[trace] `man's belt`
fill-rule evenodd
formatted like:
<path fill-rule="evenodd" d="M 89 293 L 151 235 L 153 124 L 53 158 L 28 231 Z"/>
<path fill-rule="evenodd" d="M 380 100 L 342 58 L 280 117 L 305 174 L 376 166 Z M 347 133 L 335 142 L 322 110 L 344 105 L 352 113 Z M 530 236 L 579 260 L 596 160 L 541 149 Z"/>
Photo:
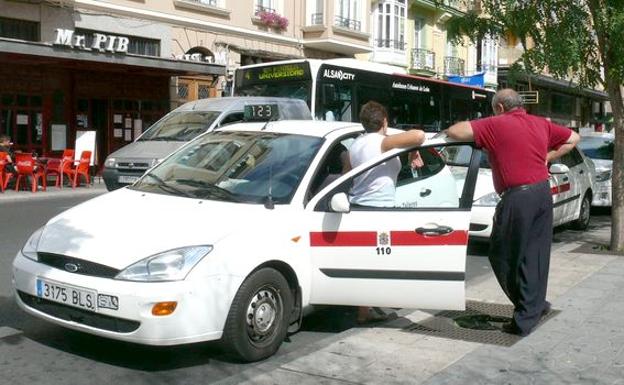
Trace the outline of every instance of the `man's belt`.
<path fill-rule="evenodd" d="M 544 181 L 536 182 L 536 183 L 520 185 L 509 188 L 503 191 L 500 195 L 501 199 L 502 198 L 512 193 L 522 191 L 530 190 L 541 186 L 544 184 L 548 183 L 548 179 Z"/>

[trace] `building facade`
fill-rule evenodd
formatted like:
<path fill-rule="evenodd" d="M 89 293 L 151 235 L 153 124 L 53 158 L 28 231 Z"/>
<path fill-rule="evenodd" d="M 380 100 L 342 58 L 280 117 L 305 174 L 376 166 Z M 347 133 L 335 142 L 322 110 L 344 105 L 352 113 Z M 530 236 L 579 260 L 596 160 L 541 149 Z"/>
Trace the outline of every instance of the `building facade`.
<path fill-rule="evenodd" d="M 36 152 L 41 155 L 57 156 L 66 148 L 74 148 L 76 139 L 89 132 L 95 140 L 92 146 L 94 163 L 100 165 L 109 153 L 135 139 L 141 132 L 171 109 L 172 94 L 176 91 L 171 82 L 173 76 L 203 76 L 213 80 L 225 74 L 225 66 L 172 59 L 172 29 L 170 25 L 152 20 L 140 19 L 111 11 L 101 12 L 89 7 L 81 7 L 78 1 L 45 2 L 0 0 L 0 129 L 0 133 L 10 135 L 17 151 Z"/>
<path fill-rule="evenodd" d="M 440 2 L 429 0 L 379 0 L 373 2 L 371 14 L 373 52 L 366 58 L 376 62 L 389 64 L 405 68 L 412 74 L 460 81 L 472 77 L 478 77 L 479 85 L 490 88 L 497 88 L 497 54 L 498 46 L 493 39 L 486 39 L 475 45 L 466 41 L 460 45 L 454 45 L 447 39 L 446 22 L 453 16 L 463 15 L 468 9 L 474 9 L 477 3 L 473 1 L 448 0 Z"/>
<path fill-rule="evenodd" d="M 512 65 L 520 59 L 524 51 L 521 41 L 512 35 L 501 38 L 498 63 L 499 69 L 499 86 L 514 88 L 523 95 L 526 109 L 532 113 L 550 118 L 554 122 L 579 130 L 583 128 L 591 130 L 602 127 L 605 121 L 609 106 L 608 101 L 608 94 L 602 90 L 583 88 L 568 80 L 558 80 L 546 74 L 533 75 L 511 71 Z"/>

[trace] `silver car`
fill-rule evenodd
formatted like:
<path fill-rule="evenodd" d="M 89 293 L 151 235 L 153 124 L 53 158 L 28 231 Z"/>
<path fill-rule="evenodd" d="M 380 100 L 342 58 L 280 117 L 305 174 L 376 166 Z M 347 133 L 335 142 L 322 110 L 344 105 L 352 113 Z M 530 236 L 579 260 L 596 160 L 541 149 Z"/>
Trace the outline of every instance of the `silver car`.
<path fill-rule="evenodd" d="M 219 98 L 203 99 L 187 103 L 170 112 L 144 132 L 133 142 L 110 154 L 106 159 L 102 175 L 108 190 L 113 190 L 133 183 L 137 180 L 151 167 L 192 139 L 201 134 L 229 124 L 248 121 L 269 120 L 312 120 L 312 116 L 308 106 L 303 100 L 277 97 L 225 97 Z"/>
<path fill-rule="evenodd" d="M 597 132 L 586 134 L 581 136 L 581 140 L 578 146 L 582 149 L 586 156 L 592 160 L 595 166 L 596 172 L 595 190 L 592 202 L 592 206 L 603 206 L 610 207 L 612 204 L 612 175 L 614 148 L 614 135 L 610 133 Z"/>

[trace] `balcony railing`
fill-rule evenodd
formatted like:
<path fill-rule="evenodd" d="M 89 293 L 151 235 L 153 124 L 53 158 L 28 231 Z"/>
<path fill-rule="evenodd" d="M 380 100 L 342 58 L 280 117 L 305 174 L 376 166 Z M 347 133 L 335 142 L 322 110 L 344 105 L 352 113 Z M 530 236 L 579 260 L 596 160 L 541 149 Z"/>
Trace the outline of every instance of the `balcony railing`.
<path fill-rule="evenodd" d="M 402 40 L 384 39 L 377 39 L 376 42 L 376 47 L 381 48 L 391 48 L 395 50 L 399 50 L 404 51 L 406 46 L 406 42 Z"/>
<path fill-rule="evenodd" d="M 334 25 L 340 27 L 345 28 L 356 31 L 361 31 L 361 22 L 357 20 L 345 18 L 340 16 L 335 16 Z"/>
<path fill-rule="evenodd" d="M 323 13 L 313 13 L 311 16 L 311 25 L 322 25 L 323 23 Z"/>
<path fill-rule="evenodd" d="M 463 76 L 464 72 L 465 61 L 461 58 L 449 56 L 444 56 L 444 75 L 458 76 L 456 75 Z"/>
<path fill-rule="evenodd" d="M 256 5 L 255 8 L 255 14 L 256 16 L 262 12 L 272 13 L 276 13 L 276 10 L 272 8 L 261 6 L 263 5 Z"/>
<path fill-rule="evenodd" d="M 426 49 L 422 49 L 413 49 L 411 57 L 412 59 L 412 69 L 419 70 L 435 71 L 435 52 Z"/>

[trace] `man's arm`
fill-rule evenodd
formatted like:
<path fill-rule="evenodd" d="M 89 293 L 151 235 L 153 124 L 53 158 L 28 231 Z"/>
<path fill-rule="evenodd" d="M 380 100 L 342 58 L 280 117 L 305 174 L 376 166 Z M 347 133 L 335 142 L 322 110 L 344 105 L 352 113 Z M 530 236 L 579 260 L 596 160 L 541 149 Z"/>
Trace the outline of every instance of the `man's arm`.
<path fill-rule="evenodd" d="M 474 141 L 474 133 L 471 125 L 469 121 L 463 121 L 457 123 L 453 125 L 447 129 L 447 134 L 450 138 L 462 141 Z"/>
<path fill-rule="evenodd" d="M 555 159 L 559 158 L 570 151 L 577 145 L 580 140 L 580 136 L 574 131 L 570 130 L 571 132 L 570 136 L 566 142 L 557 149 L 549 151 L 547 155 L 546 163 L 550 162 Z"/>
<path fill-rule="evenodd" d="M 416 129 L 412 129 L 398 134 L 390 135 L 385 137 L 382 142 L 381 147 L 382 152 L 390 150 L 394 148 L 402 148 L 420 145 L 425 141 L 424 131 Z"/>

